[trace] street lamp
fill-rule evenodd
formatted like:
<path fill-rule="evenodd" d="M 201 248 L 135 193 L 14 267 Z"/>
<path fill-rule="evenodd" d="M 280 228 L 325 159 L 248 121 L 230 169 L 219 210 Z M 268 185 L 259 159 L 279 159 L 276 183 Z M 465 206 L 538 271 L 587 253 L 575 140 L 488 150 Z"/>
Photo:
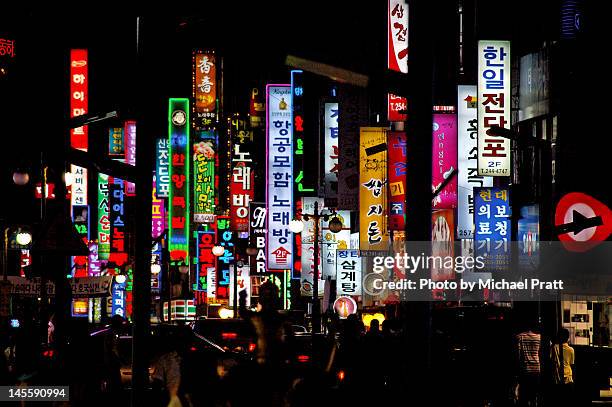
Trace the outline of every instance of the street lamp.
<path fill-rule="evenodd" d="M 215 245 L 212 249 L 212 254 L 217 257 L 219 257 L 223 255 L 225 251 L 224 247 L 223 246 Z"/>
<path fill-rule="evenodd" d="M 16 243 L 21 246 L 25 246 L 29 245 L 32 241 L 32 236 L 30 232 L 24 231 L 19 231 L 16 236 Z"/>
<path fill-rule="evenodd" d="M 336 233 L 342 229 L 342 222 L 337 218 L 335 210 L 328 214 L 319 213 L 319 205 L 318 201 L 314 201 L 314 214 L 302 213 L 302 220 L 308 221 L 312 218 L 314 222 L 314 260 L 315 272 L 313 275 L 313 295 L 312 318 L 312 331 L 313 335 L 320 332 L 320 304 L 318 296 L 318 291 L 319 269 L 318 265 L 319 261 L 319 220 L 322 219 L 329 222 L 329 228 L 331 232 Z M 304 228 L 304 223 L 299 220 L 292 220 L 289 225 L 290 230 L 294 233 L 301 233 Z M 329 221 L 331 216 L 334 217 Z"/>
<path fill-rule="evenodd" d="M 160 273 L 161 271 L 161 266 L 158 264 L 152 264 L 151 267 L 151 273 L 154 275 L 156 275 Z"/>
<path fill-rule="evenodd" d="M 20 170 L 16 170 L 13 174 L 12 178 L 14 183 L 21 186 L 26 185 L 29 181 L 29 175 L 26 171 Z"/>

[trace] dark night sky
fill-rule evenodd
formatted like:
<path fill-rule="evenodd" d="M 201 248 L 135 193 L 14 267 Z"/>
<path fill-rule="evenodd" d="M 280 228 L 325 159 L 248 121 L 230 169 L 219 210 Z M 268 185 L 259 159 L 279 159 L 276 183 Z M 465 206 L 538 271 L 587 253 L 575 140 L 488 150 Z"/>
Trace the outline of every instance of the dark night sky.
<path fill-rule="evenodd" d="M 159 81 L 149 84 L 168 96 L 186 96 L 191 94 L 190 69 L 192 47 L 213 47 L 225 58 L 225 78 L 226 110 L 246 111 L 249 88 L 270 81 L 288 81 L 289 68 L 283 64 L 287 54 L 308 58 L 374 76 L 384 73 L 385 31 L 385 2 L 312 1 L 308 2 L 250 2 L 243 4 L 224 2 L 177 6 L 176 10 L 158 9 L 153 13 L 164 34 L 155 45 L 159 60 L 150 68 L 158 73 Z M 51 4 L 13 11 L 6 8 L 0 16 L 0 34 L 17 39 L 17 57 L 12 66 L 10 80 L 0 84 L 0 132 L 4 145 L 2 152 L 2 184 L 11 168 L 34 163 L 40 150 L 52 151 L 68 109 L 67 57 L 69 48 L 86 47 L 90 49 L 90 112 L 102 112 L 117 108 L 129 116 L 134 96 L 135 26 L 136 11 L 111 6 L 67 11 Z M 503 2 L 479 0 L 463 0 L 467 10 L 475 10 L 466 16 L 467 49 L 466 58 L 473 52 L 476 37 L 512 39 L 514 55 L 523 55 L 540 47 L 544 38 L 558 38 L 558 8 L 561 0 Z M 456 1 L 439 1 L 435 6 L 436 19 L 432 23 L 438 58 L 435 64 L 434 104 L 454 104 L 456 82 Z M 604 160 L 588 158 L 594 154 L 603 154 L 601 149 L 595 153 L 586 143 L 578 142 L 579 136 L 602 133 L 597 125 L 586 119 L 590 113 L 586 104 L 577 102 L 573 120 L 577 137 L 567 138 L 566 150 L 570 152 L 569 173 L 586 163 L 585 174 L 604 170 Z M 565 81 L 573 85 L 567 88 L 580 100 L 597 95 L 596 88 L 602 85 L 590 72 L 588 61 L 594 57 L 582 46 L 569 61 L 573 64 Z M 606 33 L 601 10 L 597 2 L 589 0 L 585 4 L 585 38 L 581 45 L 597 42 Z M 475 64 L 468 59 L 466 81 L 470 81 Z M 575 176 L 583 182 L 598 184 L 587 177 Z"/>

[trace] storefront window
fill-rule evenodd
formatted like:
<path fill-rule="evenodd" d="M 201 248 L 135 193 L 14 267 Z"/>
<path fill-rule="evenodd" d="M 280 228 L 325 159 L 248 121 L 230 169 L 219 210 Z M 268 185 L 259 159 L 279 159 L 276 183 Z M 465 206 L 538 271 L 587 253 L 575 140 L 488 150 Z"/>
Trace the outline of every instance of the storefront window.
<path fill-rule="evenodd" d="M 605 299 L 597 298 L 599 299 L 570 300 L 562 301 L 563 313 L 563 327 L 570 331 L 570 343 L 577 345 L 598 346 L 612 347 L 611 335 L 612 327 L 612 298 Z"/>

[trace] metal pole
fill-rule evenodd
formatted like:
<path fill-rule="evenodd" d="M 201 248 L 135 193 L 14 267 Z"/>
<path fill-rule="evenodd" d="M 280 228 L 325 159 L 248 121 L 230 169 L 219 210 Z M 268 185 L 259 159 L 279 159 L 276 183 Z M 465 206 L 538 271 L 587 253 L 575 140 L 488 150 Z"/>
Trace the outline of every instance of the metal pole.
<path fill-rule="evenodd" d="M 406 126 L 407 141 L 406 156 L 407 173 L 406 184 L 406 207 L 411 209 L 405 223 L 406 241 L 431 242 L 431 202 L 432 192 L 431 188 L 432 116 L 432 99 L 435 38 L 435 33 L 430 22 L 435 12 L 435 8 L 430 2 L 416 1 L 409 1 L 409 32 L 410 68 L 405 85 L 405 93 L 410 103 L 410 111 L 407 117 Z M 427 397 L 431 364 L 431 302 L 411 302 L 403 295 L 402 316 L 405 332 L 411 333 L 405 337 L 407 348 L 420 350 L 411 360 L 403 359 L 403 363 L 408 363 L 412 368 L 406 372 L 408 382 L 413 384 L 416 394 L 422 397 Z"/>
<path fill-rule="evenodd" d="M 234 318 L 238 318 L 238 286 L 237 282 L 238 274 L 238 268 L 237 261 L 234 267 L 234 274 L 233 289 L 234 295 L 233 300 Z"/>
<path fill-rule="evenodd" d="M 48 341 L 48 316 L 47 303 L 48 299 L 47 290 L 47 278 L 42 259 L 42 253 L 39 257 L 40 281 L 40 289 L 39 293 L 40 297 L 40 302 L 39 313 L 41 343 L 45 345 Z M 47 185 L 47 167 L 44 163 L 44 153 L 41 152 L 41 211 L 40 215 L 41 225 L 44 229 L 44 224 L 46 215 Z"/>
<path fill-rule="evenodd" d="M 3 281 L 7 281 L 7 272 L 8 250 L 8 233 L 10 228 L 6 227 L 4 230 L 3 237 L 3 248 L 2 259 L 3 277 Z"/>
<path fill-rule="evenodd" d="M 152 74 L 146 56 L 150 55 L 144 50 L 156 43 L 155 39 L 150 37 L 164 34 L 157 33 L 153 26 L 149 27 L 152 19 L 139 16 L 137 20 L 136 28 L 137 40 L 137 68 L 136 75 L 139 79 L 137 84 L 135 97 L 136 101 L 135 107 L 137 115 L 138 139 L 136 164 L 137 168 L 136 191 L 137 195 L 135 217 L 135 261 L 133 287 L 133 334 L 132 395 L 131 402 L 133 406 L 141 406 L 149 404 L 146 400 L 146 392 L 149 382 L 149 361 L 148 348 L 150 325 L 151 297 L 151 276 L 150 261 L 151 257 L 152 185 L 154 135 L 160 132 L 152 125 L 156 106 L 162 104 L 162 100 L 158 92 L 151 94 L 148 83 Z"/>
<path fill-rule="evenodd" d="M 318 267 L 319 259 L 319 220 L 318 201 L 315 201 L 314 206 L 314 212 L 313 216 L 314 222 L 314 262 L 315 272 L 313 275 L 313 295 L 312 318 L 312 331 L 313 335 L 320 332 L 320 303 L 318 295 L 319 265 Z"/>

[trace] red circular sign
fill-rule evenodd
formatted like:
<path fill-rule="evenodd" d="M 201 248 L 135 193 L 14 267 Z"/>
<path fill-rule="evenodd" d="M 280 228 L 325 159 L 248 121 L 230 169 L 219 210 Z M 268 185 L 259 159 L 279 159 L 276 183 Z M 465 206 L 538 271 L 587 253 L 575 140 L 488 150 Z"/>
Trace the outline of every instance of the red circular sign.
<path fill-rule="evenodd" d="M 612 232 L 612 212 L 606 205 L 594 198 L 583 193 L 573 192 L 563 196 L 557 205 L 555 213 L 555 224 L 559 239 L 567 250 L 578 252 L 584 252 L 599 244 L 608 238 Z"/>

